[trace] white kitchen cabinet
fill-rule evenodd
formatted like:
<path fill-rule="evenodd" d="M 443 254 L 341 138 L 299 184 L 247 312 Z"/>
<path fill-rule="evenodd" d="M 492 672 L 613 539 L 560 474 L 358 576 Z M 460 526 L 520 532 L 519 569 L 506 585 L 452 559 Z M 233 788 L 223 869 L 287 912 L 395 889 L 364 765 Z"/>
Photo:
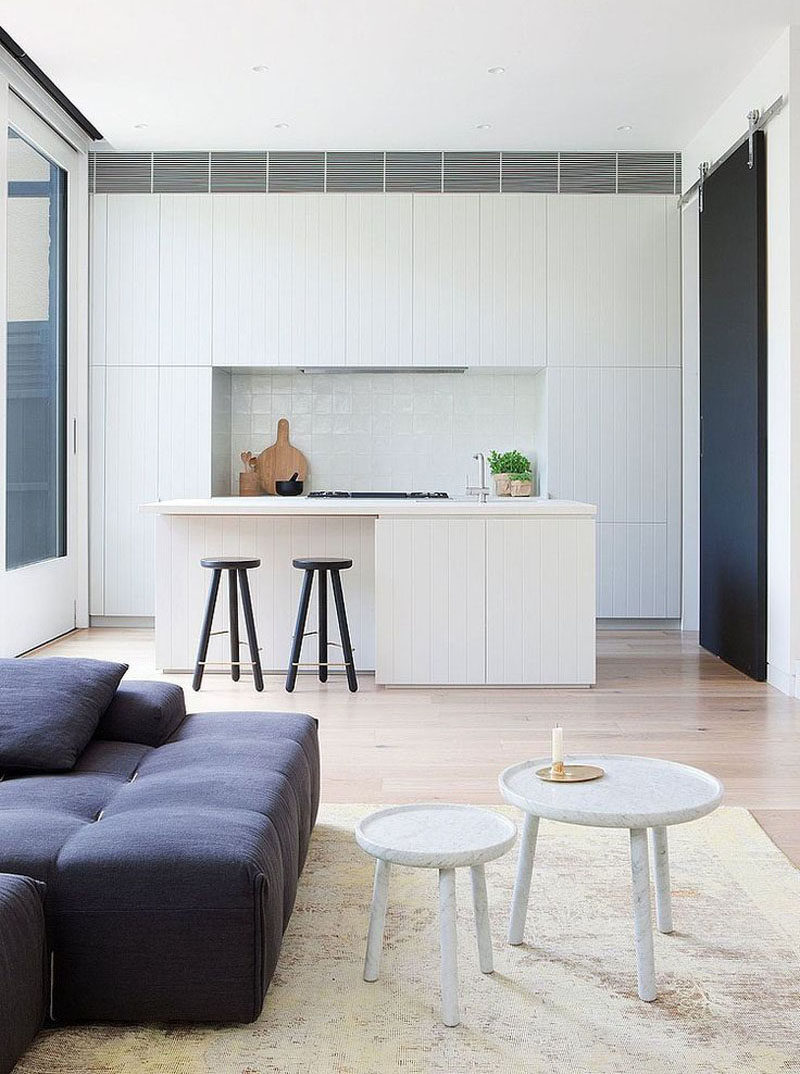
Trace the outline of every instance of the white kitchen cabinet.
<path fill-rule="evenodd" d="M 268 196 L 277 205 L 277 254 L 278 364 L 290 366 L 337 366 L 345 364 L 345 317 L 346 197 L 338 194 L 277 194 Z"/>
<path fill-rule="evenodd" d="M 158 467 L 158 495 L 161 500 L 179 496 L 196 497 L 207 497 L 211 495 L 212 456 L 212 368 L 160 367 L 158 382 L 158 434 L 156 452 Z"/>
<path fill-rule="evenodd" d="M 592 684 L 595 680 L 595 527 L 592 517 L 524 519 L 487 519 L 486 525 L 486 682 L 496 684 Z"/>
<path fill-rule="evenodd" d="M 479 363 L 480 323 L 479 253 L 480 247 L 480 198 L 478 194 L 418 195 L 413 197 L 413 365 L 418 366 L 473 366 Z"/>
<path fill-rule="evenodd" d="M 106 366 L 92 365 L 89 372 L 89 591 L 89 616 L 99 616 L 104 614 L 105 532 L 105 477 L 106 455 Z"/>
<path fill-rule="evenodd" d="M 108 195 L 96 195 L 90 198 L 89 229 L 90 253 L 89 258 L 89 360 L 91 365 L 102 366 L 106 364 L 106 318 L 107 296 L 107 239 Z"/>
<path fill-rule="evenodd" d="M 207 194 L 162 194 L 160 198 L 159 342 L 159 363 L 166 366 L 210 366 L 212 361 L 212 196 Z"/>
<path fill-rule="evenodd" d="M 104 505 L 103 552 L 103 610 L 101 614 L 112 616 L 150 616 L 154 614 L 154 530 L 152 517 L 140 513 L 139 505 L 158 497 L 158 431 L 159 367 L 108 366 L 105 372 L 105 417 L 103 495 Z"/>
<path fill-rule="evenodd" d="M 578 195 L 570 196 L 547 195 L 548 364 L 568 366 L 644 367 L 680 366 L 680 217 L 673 197 L 659 196 Z"/>
<path fill-rule="evenodd" d="M 345 324 L 346 364 L 358 366 L 393 366 L 410 365 L 412 358 L 412 250 L 413 238 L 411 194 L 361 194 L 346 194 L 346 319 Z"/>
<path fill-rule="evenodd" d="M 262 194 L 213 194 L 212 288 L 213 298 L 212 323 L 212 356 L 214 365 L 238 367 L 255 366 L 273 366 L 278 364 L 278 343 L 277 200 Z"/>
<path fill-rule="evenodd" d="M 525 194 L 481 194 L 480 199 L 479 309 L 480 319 L 479 364 L 483 366 L 543 366 L 547 364 L 547 200 L 545 195 Z"/>
<path fill-rule="evenodd" d="M 159 352 L 159 199 L 150 195 L 106 195 L 105 217 L 105 294 L 98 280 L 93 282 L 93 301 L 105 299 L 105 312 L 93 317 L 93 361 L 110 366 L 157 365 Z M 101 219 L 96 219 L 94 250 L 102 243 Z"/>

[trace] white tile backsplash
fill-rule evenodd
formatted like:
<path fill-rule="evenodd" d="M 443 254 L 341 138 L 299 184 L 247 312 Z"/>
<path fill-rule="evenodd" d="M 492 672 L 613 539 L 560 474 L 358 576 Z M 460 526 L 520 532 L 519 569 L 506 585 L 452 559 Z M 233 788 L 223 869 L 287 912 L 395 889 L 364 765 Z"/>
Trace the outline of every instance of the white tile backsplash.
<path fill-rule="evenodd" d="M 231 430 L 229 457 L 232 491 L 237 491 L 241 451 L 250 450 L 256 454 L 275 441 L 277 422 L 282 417 L 289 419 L 291 440 L 309 459 L 307 491 L 330 489 L 365 491 L 444 491 L 456 496 L 463 495 L 467 473 L 473 480 L 476 466 L 471 456 L 477 451 L 518 449 L 530 458 L 536 474 L 544 473 L 546 371 L 526 373 L 281 373 L 233 373 L 230 386 Z"/>

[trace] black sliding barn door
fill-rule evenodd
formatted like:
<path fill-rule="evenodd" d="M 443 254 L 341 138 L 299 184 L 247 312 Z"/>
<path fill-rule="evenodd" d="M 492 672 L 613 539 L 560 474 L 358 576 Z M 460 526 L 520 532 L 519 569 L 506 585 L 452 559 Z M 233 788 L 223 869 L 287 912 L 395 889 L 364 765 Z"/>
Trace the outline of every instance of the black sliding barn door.
<path fill-rule="evenodd" d="M 753 168 L 748 167 L 748 145 L 744 145 L 705 181 L 700 219 L 700 645 L 756 680 L 766 679 L 766 256 L 765 146 L 763 132 L 755 134 Z"/>

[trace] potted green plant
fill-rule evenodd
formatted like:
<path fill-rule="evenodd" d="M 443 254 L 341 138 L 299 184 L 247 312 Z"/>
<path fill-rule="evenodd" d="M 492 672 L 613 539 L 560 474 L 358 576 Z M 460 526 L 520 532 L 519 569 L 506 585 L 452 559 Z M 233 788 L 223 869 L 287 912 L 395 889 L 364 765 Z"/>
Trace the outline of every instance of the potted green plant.
<path fill-rule="evenodd" d="M 495 486 L 495 492 L 498 496 L 521 495 L 530 495 L 531 487 L 531 467 L 529 459 L 516 450 L 502 453 L 493 450 L 489 455 L 488 459 Z M 520 487 L 524 486 L 524 480 L 520 482 L 520 478 L 527 480 L 528 488 L 527 492 L 512 490 L 512 481 L 516 480 Z"/>

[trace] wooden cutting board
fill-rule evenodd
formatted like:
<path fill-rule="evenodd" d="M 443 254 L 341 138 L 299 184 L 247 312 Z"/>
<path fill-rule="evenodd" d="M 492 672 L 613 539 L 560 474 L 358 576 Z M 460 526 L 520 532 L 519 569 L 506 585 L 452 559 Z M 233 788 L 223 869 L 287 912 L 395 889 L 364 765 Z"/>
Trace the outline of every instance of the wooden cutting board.
<path fill-rule="evenodd" d="M 305 481 L 308 469 L 306 457 L 289 442 L 289 422 L 284 417 L 278 421 L 276 442 L 261 452 L 256 461 L 256 469 L 262 489 L 267 495 L 275 495 L 275 480 L 289 480 L 296 470 L 299 480 Z"/>

